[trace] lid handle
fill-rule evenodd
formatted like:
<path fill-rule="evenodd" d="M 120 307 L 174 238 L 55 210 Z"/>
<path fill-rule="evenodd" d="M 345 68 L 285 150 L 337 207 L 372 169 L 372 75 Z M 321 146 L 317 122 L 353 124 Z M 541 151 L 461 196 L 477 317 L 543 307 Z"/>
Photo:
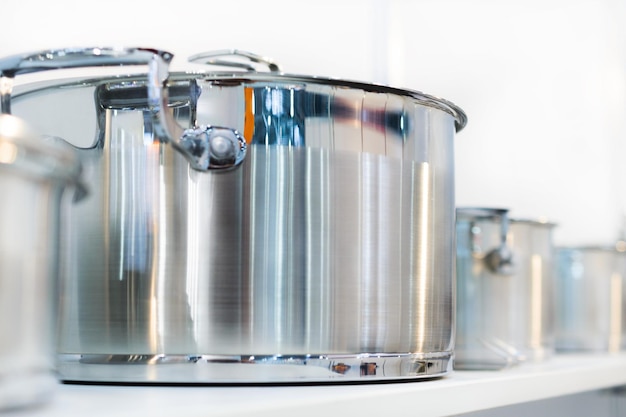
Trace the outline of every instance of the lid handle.
<path fill-rule="evenodd" d="M 169 65 L 173 57 L 172 53 L 148 48 L 107 48 L 95 47 L 51 50 L 13 56 L 0 59 L 0 113 L 11 114 L 11 96 L 15 76 L 55 69 L 131 65 L 148 65 L 148 71 L 148 105 L 152 115 L 155 132 L 161 141 L 168 142 L 185 157 L 193 168 L 198 170 L 219 169 L 234 167 L 243 161 L 246 153 L 246 143 L 244 138 L 234 130 L 227 128 L 220 128 L 231 133 L 220 130 L 218 135 L 211 133 L 214 127 L 210 126 L 200 128 L 184 129 L 177 123 L 172 112 L 169 108 L 169 95 L 167 85 L 169 73 Z"/>
<path fill-rule="evenodd" d="M 249 52 L 235 49 L 227 50 L 209 51 L 200 53 L 193 55 L 188 58 L 189 62 L 194 63 L 219 66 L 231 67 L 244 69 L 247 71 L 257 71 L 258 68 L 265 67 L 271 72 L 281 72 L 280 66 L 271 59 Z"/>

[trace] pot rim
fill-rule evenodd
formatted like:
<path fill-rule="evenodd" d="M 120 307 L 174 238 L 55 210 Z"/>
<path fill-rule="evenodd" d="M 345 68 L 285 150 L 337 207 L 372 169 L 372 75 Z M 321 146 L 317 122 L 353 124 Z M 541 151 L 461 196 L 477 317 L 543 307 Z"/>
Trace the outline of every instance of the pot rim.
<path fill-rule="evenodd" d="M 613 245 L 608 244 L 604 245 L 600 244 L 596 245 L 581 245 L 563 246 L 559 245 L 554 248 L 560 252 L 606 252 L 611 253 L 622 254 L 626 255 L 626 246 L 624 241 L 618 241 Z"/>
<path fill-rule="evenodd" d="M 188 71 L 173 71 L 168 75 L 169 82 L 182 81 L 191 78 L 199 78 L 216 81 L 222 80 L 227 83 L 244 82 L 257 82 L 290 84 L 309 84 L 359 90 L 375 93 L 388 94 L 411 98 L 421 105 L 446 112 L 454 118 L 456 132 L 460 131 L 466 126 L 468 119 L 466 114 L 460 107 L 448 100 L 416 90 L 398 88 L 385 85 L 326 77 L 308 76 L 280 73 L 242 72 Z M 13 92 L 13 97 L 16 98 L 23 94 L 51 88 L 61 88 L 73 86 L 87 86 L 100 83 L 128 81 L 136 82 L 144 80 L 145 75 L 140 72 L 133 72 L 126 74 L 110 74 L 101 76 L 92 74 L 68 78 L 54 78 L 38 81 L 22 83 L 15 86 Z"/>
<path fill-rule="evenodd" d="M 559 225 L 557 223 L 540 217 L 535 219 L 531 218 L 523 218 L 511 217 L 509 219 L 510 223 L 525 224 L 536 226 L 553 228 Z"/>
<path fill-rule="evenodd" d="M 321 85 L 351 89 L 359 89 L 367 92 L 391 94 L 414 99 L 421 104 L 444 111 L 454 117 L 456 132 L 461 131 L 467 124 L 468 119 L 466 113 L 457 105 L 446 99 L 417 90 L 393 87 L 387 85 L 347 79 L 343 79 L 321 76 L 314 76 L 284 73 L 242 72 L 191 71 L 175 72 L 170 73 L 170 79 L 187 76 L 201 76 L 207 79 L 227 79 L 231 81 L 242 81 L 249 80 L 259 82 L 268 82 L 301 83 Z"/>
<path fill-rule="evenodd" d="M 504 216 L 508 216 L 509 209 L 504 208 L 490 207 L 468 206 L 456 207 L 456 214 L 457 218 L 470 219 L 492 219 L 496 218 L 500 219 Z"/>

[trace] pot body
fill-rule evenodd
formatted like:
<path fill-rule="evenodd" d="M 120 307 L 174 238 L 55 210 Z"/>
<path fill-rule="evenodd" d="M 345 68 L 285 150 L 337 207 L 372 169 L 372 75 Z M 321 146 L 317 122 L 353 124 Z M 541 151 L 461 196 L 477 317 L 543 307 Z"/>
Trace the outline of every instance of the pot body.
<path fill-rule="evenodd" d="M 2 115 L 0 119 L 0 195 L 4 196 L 0 209 L 0 309 L 0 410 L 35 405 L 47 401 L 52 395 L 57 384 L 57 378 L 54 372 L 55 350 L 56 307 L 60 210 L 67 203 L 63 192 L 70 181 L 70 177 L 62 178 L 58 171 L 66 169 L 71 172 L 71 166 L 60 167 L 65 163 L 72 163 L 71 159 L 63 159 L 54 151 L 26 133 L 21 122 L 10 116 Z"/>
<path fill-rule="evenodd" d="M 626 271 L 626 253 L 607 247 L 582 247 L 578 248 L 557 248 L 557 290 L 556 342 L 557 349 L 564 351 L 583 351 L 614 352 L 620 351 L 625 346 L 624 337 L 626 326 L 624 320 L 626 309 L 624 301 L 624 278 Z"/>
<path fill-rule="evenodd" d="M 528 361 L 540 361 L 551 357 L 555 350 L 555 292 L 553 231 L 555 224 L 542 221 L 519 219 L 511 219 L 510 226 L 510 240 L 514 255 L 514 275 L 518 281 L 514 292 L 519 294 L 511 308 L 516 314 L 516 321 L 519 325 L 519 330 L 514 339 Z"/>
<path fill-rule="evenodd" d="M 342 86 L 288 79 L 247 76 L 241 79 L 181 74 L 172 77 L 171 104 L 181 125 L 210 124 L 238 129 L 248 141 L 248 155 L 240 167 L 229 171 L 197 172 L 171 146 L 158 142 L 144 109 L 142 89 L 130 81 L 102 80 L 31 91 L 14 99 L 15 112 L 37 120 L 37 103 L 67 102 L 67 93 L 78 98 L 68 105 L 96 109 L 91 128 L 63 108 L 60 127 L 39 119 L 41 129 L 81 147 L 92 196 L 70 213 L 65 238 L 68 249 L 63 262 L 65 289 L 62 296 L 59 370 L 65 380 L 136 382 L 254 382 L 432 377 L 448 372 L 453 348 L 454 191 L 453 144 L 455 117 L 447 111 L 389 91 L 369 91 L 363 86 Z"/>
<path fill-rule="evenodd" d="M 457 336 L 455 367 L 459 369 L 500 369 L 529 360 L 539 360 L 551 355 L 554 349 L 552 258 L 552 225 L 538 222 L 508 219 L 507 210 L 495 209 L 472 209 L 458 209 L 457 216 Z"/>

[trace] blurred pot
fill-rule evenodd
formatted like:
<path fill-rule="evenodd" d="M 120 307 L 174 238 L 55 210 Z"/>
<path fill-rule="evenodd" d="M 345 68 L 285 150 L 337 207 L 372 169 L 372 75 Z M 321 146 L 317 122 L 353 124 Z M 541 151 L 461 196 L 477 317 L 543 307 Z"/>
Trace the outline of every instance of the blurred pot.
<path fill-rule="evenodd" d="M 557 224 L 541 220 L 513 218 L 510 221 L 510 233 L 508 238 L 515 257 L 515 271 L 513 275 L 516 280 L 516 285 L 513 291 L 518 294 L 510 308 L 516 315 L 514 319 L 519 327 L 515 334 L 515 343 L 528 361 L 540 361 L 551 357 L 555 350 L 555 313 L 554 309 L 555 301 L 554 295 L 555 287 L 554 267 L 555 261 L 553 238 L 553 230 Z"/>
<path fill-rule="evenodd" d="M 457 323 L 455 365 L 456 369 L 500 369 L 528 360 L 539 360 L 551 355 L 554 349 L 552 299 L 552 224 L 541 222 L 508 218 L 508 210 L 491 208 L 458 208 L 457 213 Z"/>
<path fill-rule="evenodd" d="M 615 247 L 567 247 L 557 248 L 557 280 L 556 295 L 557 299 L 556 334 L 556 348 L 562 351 L 585 351 L 616 352 L 624 348 L 626 325 L 626 304 L 624 300 L 624 277 L 626 273 L 626 252 Z"/>
<path fill-rule="evenodd" d="M 53 392 L 57 380 L 54 371 L 55 348 L 56 308 L 59 237 L 59 221 L 61 209 L 65 205 L 64 190 L 78 185 L 80 167 L 78 159 L 71 149 L 66 149 L 44 142 L 27 127 L 25 123 L 13 115 L 0 115 L 0 193 L 3 197 L 0 210 L 0 309 L 0 410 L 38 404 L 47 400 Z"/>

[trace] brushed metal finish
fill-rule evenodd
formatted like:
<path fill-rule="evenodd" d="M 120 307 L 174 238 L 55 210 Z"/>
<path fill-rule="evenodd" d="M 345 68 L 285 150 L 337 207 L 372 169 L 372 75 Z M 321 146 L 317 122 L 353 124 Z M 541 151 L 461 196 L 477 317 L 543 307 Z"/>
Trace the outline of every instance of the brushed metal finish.
<path fill-rule="evenodd" d="M 249 142 L 248 155 L 238 168 L 224 172 L 202 172 L 191 169 L 188 162 L 169 146 L 155 139 L 140 96 L 131 107 L 123 98 L 135 94 L 134 85 L 109 86 L 77 84 L 65 89 L 49 89 L 25 95 L 13 105 L 23 112 L 35 111 L 37 96 L 99 97 L 96 134 L 83 133 L 97 142 L 81 150 L 93 195 L 70 214 L 65 236 L 69 247 L 64 259 L 64 288 L 59 352 L 62 358 L 83 355 L 134 357 L 162 355 L 308 356 L 392 354 L 429 360 L 445 372 L 453 347 L 454 192 L 453 145 L 456 117 L 442 109 L 425 105 L 412 97 L 333 85 L 297 83 L 290 79 L 255 80 L 197 76 L 191 82 L 179 75 L 170 78 L 190 95 L 170 93 L 180 123 L 226 126 L 243 133 Z M 128 367 L 101 365 L 103 378 L 124 380 Z M 379 374 L 375 378 L 424 377 L 428 374 L 407 371 L 403 374 Z M 87 377 L 69 370 L 61 359 L 60 371 L 63 378 Z M 259 383 L 272 378 L 272 370 L 259 373 Z M 231 381 L 248 378 L 233 367 Z M 144 374 L 145 382 L 154 382 L 149 369 Z M 308 379 L 306 371 L 293 377 Z"/>
<path fill-rule="evenodd" d="M 162 352 L 288 354 L 367 352 L 436 352 L 450 349 L 451 280 L 435 279 L 448 272 L 449 265 L 422 265 L 417 256 L 432 258 L 449 244 L 450 236 L 432 233 L 416 224 L 413 189 L 424 183 L 429 171 L 422 165 L 380 158 L 372 155 L 331 153 L 307 148 L 253 147 L 241 170 L 211 176 L 188 170 L 187 163 L 158 145 L 150 163 L 165 159 L 155 187 L 135 188 L 122 193 L 130 198 L 108 196 L 107 207 L 87 204 L 74 208 L 76 253 L 72 254 L 81 278 L 68 283 L 80 306 L 68 322 L 78 321 L 76 346 L 62 346 L 62 352 L 103 353 L 158 353 Z M 109 177 L 107 187 L 93 187 L 113 192 L 132 185 Z M 433 207 L 427 207 L 423 217 L 434 217 Z M 154 172 L 138 163 L 137 172 Z"/>

